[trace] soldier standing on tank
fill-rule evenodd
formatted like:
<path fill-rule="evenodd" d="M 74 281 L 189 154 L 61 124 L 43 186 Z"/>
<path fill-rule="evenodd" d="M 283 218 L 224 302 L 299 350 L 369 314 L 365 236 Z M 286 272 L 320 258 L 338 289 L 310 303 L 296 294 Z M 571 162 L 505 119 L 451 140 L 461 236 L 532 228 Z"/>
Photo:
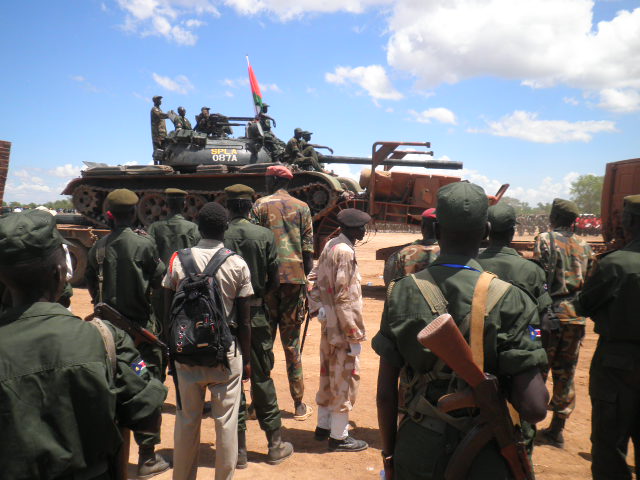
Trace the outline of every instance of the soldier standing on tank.
<path fill-rule="evenodd" d="M 169 118 L 167 114 L 162 111 L 160 107 L 163 96 L 155 96 L 152 98 L 154 105 L 151 110 L 151 128 L 152 140 L 154 152 L 158 149 L 162 148 L 162 144 L 166 138 L 167 134 L 165 119 Z"/>
<path fill-rule="evenodd" d="M 151 307 L 150 291 L 160 287 L 165 266 L 159 257 L 154 240 L 148 235 L 134 232 L 131 228 L 136 219 L 137 194 L 127 189 L 116 189 L 107 195 L 106 199 L 108 210 L 107 215 L 112 225 L 111 233 L 97 241 L 88 253 L 88 262 L 85 277 L 94 304 L 104 302 L 143 327 L 156 332 L 154 316 Z M 160 425 L 154 433 L 134 432 L 134 437 L 139 447 L 138 477 L 150 477 L 170 468 L 169 464 L 155 451 L 155 445 L 160 443 Z M 138 347 L 146 368 L 153 378 L 162 379 L 163 352 L 158 346 L 147 343 L 140 343 Z"/>
<path fill-rule="evenodd" d="M 274 234 L 271 230 L 252 223 L 248 219 L 253 203 L 254 190 L 246 185 L 236 184 L 225 189 L 230 221 L 224 236 L 224 246 L 240 254 L 249 266 L 254 293 L 250 300 L 251 334 L 251 391 L 255 412 L 261 428 L 266 434 L 268 442 L 268 463 L 274 465 L 279 464 L 293 454 L 293 447 L 290 443 L 282 441 L 281 428 L 282 424 L 275 386 L 270 374 L 274 364 L 273 347 L 273 338 L 264 300 L 267 292 L 273 292 L 278 289 L 279 283 L 278 260 Z M 245 395 L 243 390 L 238 422 L 238 459 L 237 468 L 247 468 L 246 426 L 247 412 Z"/>
<path fill-rule="evenodd" d="M 175 130 L 182 130 L 180 129 L 189 130 L 193 130 L 190 121 L 186 117 L 186 109 L 180 105 L 177 110 L 178 114 L 173 121 Z"/>
<path fill-rule="evenodd" d="M 200 241 L 201 237 L 196 224 L 185 219 L 183 214 L 187 192 L 176 188 L 168 188 L 164 190 L 168 214 L 165 219 L 156 221 L 149 226 L 148 231 L 149 236 L 154 239 L 159 253 L 160 258 L 164 265 L 168 266 L 173 253 L 182 249 L 193 247 Z M 158 320 L 162 335 L 165 339 L 169 329 L 167 314 L 164 309 L 164 300 L 161 287 L 153 291 L 152 301 L 156 319 Z M 161 369 L 163 381 L 167 364 L 167 359 L 163 357 L 163 363 Z"/>
<path fill-rule="evenodd" d="M 567 419 L 575 408 L 575 400 L 574 377 L 581 344 L 585 334 L 586 318 L 577 314 L 572 302 L 583 287 L 594 266 L 595 257 L 588 243 L 574 234 L 572 227 L 579 213 L 576 203 L 556 197 L 553 202 L 549 219 L 552 231 L 539 234 L 535 239 L 534 250 L 534 258 L 540 262 L 547 275 L 547 287 L 553 301 L 549 314 L 545 315 L 541 323 L 542 341 L 547 353 L 553 380 L 553 394 L 549 407 L 554 413 L 550 427 L 540 432 L 543 439 L 552 445 L 562 449 L 564 445 L 563 430 Z M 548 369 L 545 373 L 545 381 L 548 374 Z"/>
<path fill-rule="evenodd" d="M 278 254 L 280 285 L 277 290 L 266 295 L 267 307 L 274 340 L 278 327 L 285 354 L 290 391 L 295 406 L 294 419 L 303 421 L 311 415 L 313 409 L 303 402 L 304 388 L 300 347 L 300 337 L 301 325 L 305 319 L 306 278 L 313 266 L 313 234 L 311 213 L 307 204 L 291 196 L 286 189 L 293 176 L 290 170 L 284 166 L 278 165 L 269 167 L 266 172 L 266 187 L 270 195 L 261 198 L 256 201 L 251 213 L 253 222 L 270 229 L 274 233 Z"/>
<path fill-rule="evenodd" d="M 528 295 L 516 287 L 487 275 L 476 259 L 479 247 L 489 228 L 487 221 L 488 200 L 482 187 L 465 182 L 457 182 L 441 187 L 437 195 L 437 235 L 441 250 L 439 257 L 426 270 L 390 283 L 379 330 L 371 344 L 380 357 L 377 391 L 378 418 L 383 444 L 382 456 L 387 480 L 441 480 L 451 457 L 477 414 L 473 409 L 459 409 L 457 415 L 445 414 L 437 409 L 438 398 L 463 388 L 443 363 L 416 340 L 416 334 L 440 314 L 448 312 L 470 340 L 468 323 L 483 322 L 483 348 L 474 350 L 483 357 L 482 369 L 498 378 L 512 404 L 524 420 L 535 423 L 545 418 L 548 395 L 539 370 L 546 364 L 546 355 L 539 341 L 528 334 L 531 322 L 538 321 L 536 307 Z M 490 441 L 480 452 L 467 478 L 480 479 L 507 479 L 512 477 L 495 441 Z M 474 299 L 476 290 L 487 292 L 486 303 L 478 305 Z M 473 308 L 477 311 L 479 306 L 486 313 L 466 322 Z M 493 298 L 493 307 L 489 309 L 489 298 Z M 403 413 L 402 420 L 398 423 L 398 413 Z"/>
<path fill-rule="evenodd" d="M 201 113 L 195 116 L 196 123 L 194 129 L 199 132 L 207 133 L 208 120 L 210 115 L 210 107 L 201 107 Z"/>
<path fill-rule="evenodd" d="M 0 220 L 0 280 L 11 292 L 14 306 L 0 315 L 0 397 L 2 401 L 0 455 L 1 477 L 5 479 L 63 478 L 68 479 L 110 479 L 122 440 L 117 427 L 126 427 L 141 431 L 157 427 L 167 390 L 158 380 L 151 378 L 130 337 L 107 322 L 84 322 L 56 302 L 64 286 L 66 266 L 61 237 L 50 214 L 36 210 L 4 216 Z"/>
<path fill-rule="evenodd" d="M 635 477 L 640 478 L 640 366 L 640 322 L 637 315 L 640 310 L 640 210 L 640 194 L 624 197 L 622 225 L 630 242 L 622 249 L 608 254 L 600 259 L 593 274 L 586 282 L 584 288 L 577 298 L 575 306 L 578 313 L 592 318 L 599 339 L 591 364 L 589 389 L 592 405 L 592 472 L 594 480 L 619 479 L 631 480 L 632 476 L 626 461 L 629 438 L 633 441 L 635 453 Z"/>
<path fill-rule="evenodd" d="M 530 298 L 536 301 L 538 313 L 538 321 L 530 323 L 533 328 L 531 333 L 537 337 L 540 324 L 539 320 L 553 302 L 547 291 L 545 271 L 535 262 L 521 257 L 510 245 L 515 234 L 516 223 L 516 213 L 513 207 L 501 202 L 488 208 L 488 218 L 491 228 L 489 236 L 489 246 L 476 257 L 478 261 L 485 271 L 489 271 L 497 275 L 501 279 L 519 287 L 529 294 Z M 523 432 L 529 453 L 533 451 L 533 442 L 536 433 L 535 426 L 526 422 L 522 422 Z"/>
<path fill-rule="evenodd" d="M 328 440 L 328 450 L 334 452 L 358 452 L 368 448 L 368 443 L 348 435 L 349 415 L 355 403 L 360 381 L 360 357 L 362 344 L 366 339 L 366 332 L 362 314 L 362 302 L 361 279 L 356 259 L 355 242 L 364 238 L 366 225 L 372 220 L 368 213 L 350 207 L 339 212 L 337 219 L 340 226 L 340 235 L 328 241 L 324 248 L 316 266 L 309 276 L 314 285 L 309 296 L 318 307 L 318 319 L 321 324 L 320 357 L 320 380 L 316 400 L 319 409 L 315 437 L 319 441 Z"/>
<path fill-rule="evenodd" d="M 429 208 L 422 213 L 421 218 L 421 228 L 422 238 L 413 242 L 390 256 L 386 263 L 384 270 L 384 279 L 385 285 L 388 285 L 392 280 L 415 273 L 425 268 L 433 262 L 437 257 L 439 253 L 439 248 L 435 234 L 435 229 L 436 213 L 435 208 Z"/>

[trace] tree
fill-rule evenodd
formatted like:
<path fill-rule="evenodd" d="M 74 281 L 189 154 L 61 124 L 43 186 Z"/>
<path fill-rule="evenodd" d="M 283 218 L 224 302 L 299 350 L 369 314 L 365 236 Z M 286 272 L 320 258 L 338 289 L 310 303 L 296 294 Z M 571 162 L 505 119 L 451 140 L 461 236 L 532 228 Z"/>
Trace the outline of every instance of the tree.
<path fill-rule="evenodd" d="M 581 212 L 600 215 L 601 211 L 601 194 L 603 186 L 604 176 L 589 175 L 582 175 L 575 180 L 571 185 L 570 190 L 571 198 L 576 204 Z"/>
<path fill-rule="evenodd" d="M 500 201 L 504 203 L 513 207 L 517 215 L 524 215 L 532 213 L 532 207 L 528 203 L 512 197 L 504 196 Z"/>

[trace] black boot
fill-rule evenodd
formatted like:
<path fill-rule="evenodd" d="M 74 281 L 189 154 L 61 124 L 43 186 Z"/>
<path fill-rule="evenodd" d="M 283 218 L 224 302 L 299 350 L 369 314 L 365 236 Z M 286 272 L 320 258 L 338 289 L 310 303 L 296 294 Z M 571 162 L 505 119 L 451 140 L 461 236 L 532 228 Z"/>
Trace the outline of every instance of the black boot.
<path fill-rule="evenodd" d="M 564 448 L 564 443 L 563 430 L 565 426 L 566 418 L 561 418 L 556 414 L 554 413 L 551 423 L 549 427 L 541 431 L 540 434 L 545 442 L 555 447 L 560 448 Z"/>
<path fill-rule="evenodd" d="M 329 451 L 334 452 L 357 452 L 362 451 L 368 448 L 368 445 L 365 441 L 356 439 L 350 436 L 348 436 L 341 440 L 337 440 L 329 436 L 328 447 Z"/>
<path fill-rule="evenodd" d="M 159 454 L 155 452 L 154 446 L 149 447 L 139 447 L 139 456 L 137 472 L 138 478 L 150 478 L 167 470 L 170 468 L 170 464 Z"/>
<path fill-rule="evenodd" d="M 247 451 L 246 440 L 246 431 L 238 431 L 238 456 L 236 468 L 239 469 L 244 469 L 248 467 Z"/>
<path fill-rule="evenodd" d="M 282 462 L 293 454 L 293 447 L 291 443 L 282 441 L 280 428 L 272 431 L 266 432 L 266 434 L 268 441 L 268 457 L 267 464 L 276 465 Z"/>

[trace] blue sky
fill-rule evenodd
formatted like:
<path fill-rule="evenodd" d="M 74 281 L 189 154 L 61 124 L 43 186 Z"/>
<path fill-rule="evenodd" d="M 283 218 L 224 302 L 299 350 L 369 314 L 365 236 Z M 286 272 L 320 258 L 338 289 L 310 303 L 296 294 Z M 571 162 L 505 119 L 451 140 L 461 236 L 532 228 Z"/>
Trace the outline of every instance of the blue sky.
<path fill-rule="evenodd" d="M 13 142 L 5 201 L 42 202 L 57 199 L 65 183 L 79 174 L 83 161 L 146 164 L 151 158 L 149 114 L 152 95 L 163 95 L 164 110 L 185 106 L 191 120 L 203 104 L 226 115 L 249 116 L 253 112 L 244 55 L 249 55 L 271 114 L 277 121 L 276 134 L 286 142 L 296 126 L 314 131 L 313 142 L 333 147 L 336 155 L 368 156 L 374 140 L 430 141 L 436 157 L 464 162 L 462 176 L 494 192 L 500 183 L 511 183 L 510 195 L 534 203 L 568 195 L 568 184 L 580 174 L 603 174 L 606 162 L 640 157 L 640 1 L 536 0 L 73 0 L 50 2 L 37 0 L 7 3 L 0 14 L 0 35 L 3 71 L 0 77 L 0 97 L 5 113 L 0 119 L 0 139 Z M 358 167 L 334 166 L 342 174 L 357 175 Z"/>

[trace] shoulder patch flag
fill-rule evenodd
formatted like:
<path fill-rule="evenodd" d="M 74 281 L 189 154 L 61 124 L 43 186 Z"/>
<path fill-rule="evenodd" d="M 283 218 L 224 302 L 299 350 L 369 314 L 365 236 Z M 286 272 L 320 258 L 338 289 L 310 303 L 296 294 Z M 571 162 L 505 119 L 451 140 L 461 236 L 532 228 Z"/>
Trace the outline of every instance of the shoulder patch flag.
<path fill-rule="evenodd" d="M 529 325 L 529 327 L 528 327 L 531 340 L 535 341 L 535 340 L 540 338 L 541 336 L 541 330 L 538 328 L 534 328 L 533 326 Z"/>
<path fill-rule="evenodd" d="M 139 376 L 144 372 L 146 368 L 146 363 L 141 359 L 137 362 L 131 363 L 131 367 L 138 376 Z"/>

